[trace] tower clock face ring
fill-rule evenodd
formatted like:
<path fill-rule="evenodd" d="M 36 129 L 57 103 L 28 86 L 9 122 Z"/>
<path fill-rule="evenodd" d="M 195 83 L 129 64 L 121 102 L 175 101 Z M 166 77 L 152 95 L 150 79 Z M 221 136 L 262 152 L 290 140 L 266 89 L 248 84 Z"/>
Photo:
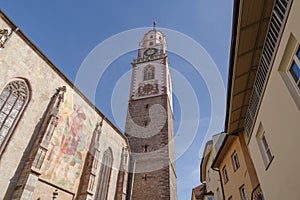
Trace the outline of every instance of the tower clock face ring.
<path fill-rule="evenodd" d="M 146 93 L 148 93 L 152 91 L 153 87 L 153 85 L 151 84 L 146 84 L 145 86 L 144 84 L 143 91 Z"/>
<path fill-rule="evenodd" d="M 154 54 L 158 51 L 157 50 L 156 48 L 148 48 L 144 53 L 144 55 L 149 56 Z"/>

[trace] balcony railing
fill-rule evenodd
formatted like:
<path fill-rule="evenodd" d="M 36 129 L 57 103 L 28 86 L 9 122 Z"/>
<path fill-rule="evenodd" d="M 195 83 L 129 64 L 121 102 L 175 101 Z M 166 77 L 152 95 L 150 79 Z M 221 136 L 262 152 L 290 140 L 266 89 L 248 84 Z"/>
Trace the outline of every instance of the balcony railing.
<path fill-rule="evenodd" d="M 256 76 L 252 93 L 249 103 L 248 112 L 247 110 L 245 125 L 245 129 L 248 136 L 250 138 L 255 120 L 256 118 L 261 101 L 266 85 L 272 66 L 275 56 L 279 43 L 282 32 L 287 18 L 292 1 L 293 0 L 276 0 L 273 9 L 268 29 L 260 62 Z"/>

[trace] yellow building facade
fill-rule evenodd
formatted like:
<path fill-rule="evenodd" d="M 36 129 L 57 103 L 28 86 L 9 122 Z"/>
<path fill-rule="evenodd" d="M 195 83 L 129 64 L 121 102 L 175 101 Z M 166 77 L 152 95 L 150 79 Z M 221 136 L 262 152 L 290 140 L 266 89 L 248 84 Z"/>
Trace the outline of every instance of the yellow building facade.
<path fill-rule="evenodd" d="M 300 192 L 298 188 L 300 176 L 297 172 L 300 167 L 300 162 L 298 158 L 300 136 L 299 132 L 300 128 L 300 86 L 299 82 L 300 72 L 300 52 L 299 48 L 300 36 L 299 22 L 300 18 L 300 2 L 295 0 L 274 0 L 254 1 L 244 0 L 235 2 L 232 43 L 231 50 L 227 103 L 226 127 L 225 131 L 231 134 L 239 133 L 243 136 L 254 165 L 260 185 L 253 193 L 253 199 L 259 199 L 256 194 L 261 190 L 265 199 L 300 199 Z"/>
<path fill-rule="evenodd" d="M 300 199 L 300 192 L 297 187 L 300 176 L 297 172 L 300 167 L 300 162 L 298 158 L 298 150 L 300 123 L 300 45 L 300 2 L 289 0 L 235 0 L 234 7 L 232 37 L 229 69 L 225 131 L 227 135 L 211 167 L 220 170 L 225 199 L 259 200 Z M 238 170 L 234 160 L 238 160 Z"/>
<path fill-rule="evenodd" d="M 243 135 L 239 134 L 240 135 L 226 135 L 221 147 L 216 156 L 211 166 L 212 169 L 216 169 L 219 171 L 222 184 L 224 192 L 224 199 L 240 199 L 244 200 L 251 199 L 252 191 L 259 185 L 256 173 L 251 159 L 247 149 Z"/>

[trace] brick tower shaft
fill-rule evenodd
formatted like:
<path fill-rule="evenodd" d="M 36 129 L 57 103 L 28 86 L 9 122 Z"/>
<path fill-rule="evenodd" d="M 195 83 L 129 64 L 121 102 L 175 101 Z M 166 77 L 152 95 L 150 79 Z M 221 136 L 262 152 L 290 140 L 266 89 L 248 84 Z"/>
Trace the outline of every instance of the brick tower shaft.
<path fill-rule="evenodd" d="M 173 137 L 174 138 L 172 99 L 172 90 L 171 77 L 168 62 L 167 48 L 165 36 L 154 26 L 149 32 L 145 34 L 138 51 L 138 57 L 133 62 L 130 96 L 129 100 L 125 131 L 128 138 L 131 150 L 131 173 L 129 177 L 128 192 L 128 199 L 137 200 L 143 199 L 160 200 L 177 200 L 176 181 L 176 173 Z"/>

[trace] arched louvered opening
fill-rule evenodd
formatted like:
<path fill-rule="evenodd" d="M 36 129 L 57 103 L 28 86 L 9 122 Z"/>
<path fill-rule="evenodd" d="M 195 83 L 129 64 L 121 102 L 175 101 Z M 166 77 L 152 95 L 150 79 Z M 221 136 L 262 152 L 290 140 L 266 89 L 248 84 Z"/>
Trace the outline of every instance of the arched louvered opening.
<path fill-rule="evenodd" d="M 155 78 L 155 70 L 154 66 L 150 65 L 149 65 L 145 67 L 144 70 L 144 81 L 149 80 L 151 80 Z"/>

